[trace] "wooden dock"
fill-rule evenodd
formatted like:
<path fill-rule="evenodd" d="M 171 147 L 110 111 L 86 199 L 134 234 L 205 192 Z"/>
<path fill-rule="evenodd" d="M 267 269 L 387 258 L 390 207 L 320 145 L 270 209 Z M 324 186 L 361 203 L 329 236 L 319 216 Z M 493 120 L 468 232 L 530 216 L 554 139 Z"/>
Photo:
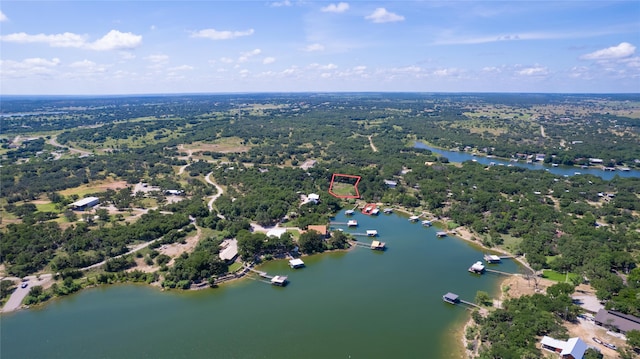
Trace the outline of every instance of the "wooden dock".
<path fill-rule="evenodd" d="M 481 309 L 482 307 L 478 305 L 471 302 L 465 300 L 459 299 L 459 302 L 475 308 Z"/>
<path fill-rule="evenodd" d="M 249 270 L 259 275 L 260 277 L 269 279 L 273 279 L 275 277 L 273 276 L 268 275 L 268 273 L 261 271 L 255 270 L 257 269 L 250 268 Z"/>
<path fill-rule="evenodd" d="M 492 269 L 485 268 L 486 273 L 487 272 L 490 272 L 498 274 L 511 276 L 516 275 L 518 274 L 514 273 L 510 273 L 496 270 Z"/>
<path fill-rule="evenodd" d="M 366 243 L 357 241 L 351 241 L 352 244 L 356 246 L 362 247 L 371 248 L 371 244 L 370 243 Z"/>

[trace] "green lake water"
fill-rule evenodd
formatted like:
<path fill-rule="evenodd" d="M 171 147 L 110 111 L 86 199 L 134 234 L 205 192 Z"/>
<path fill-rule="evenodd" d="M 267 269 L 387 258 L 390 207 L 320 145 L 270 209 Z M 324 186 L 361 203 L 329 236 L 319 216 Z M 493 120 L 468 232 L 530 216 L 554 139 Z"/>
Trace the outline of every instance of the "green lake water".
<path fill-rule="evenodd" d="M 499 275 L 489 273 L 482 276 L 468 274 L 467 268 L 482 257 L 482 251 L 457 237 L 436 238 L 437 228 L 426 228 L 394 214 L 375 217 L 356 214 L 353 218 L 359 221 L 359 228 L 344 230 L 358 233 L 375 228 L 388 248 L 384 253 L 364 248 L 304 257 L 306 268 L 292 270 L 284 260 L 269 262 L 258 268 L 271 274 L 289 276 L 289 285 L 281 289 L 257 280 L 245 279 L 223 285 L 219 288 L 192 292 L 164 292 L 145 285 L 119 285 L 88 289 L 72 296 L 53 301 L 42 307 L 2 316 L 0 324 L 0 355 L 1 359 L 22 358 L 391 358 L 460 358 L 462 354 L 456 335 L 469 315 L 463 307 L 443 303 L 442 294 L 451 291 L 472 302 L 478 289 L 498 295 Z M 519 267 L 509 259 L 494 268 L 516 273 Z M 334 221 L 347 222 L 341 213 Z M 357 237 L 364 242 L 371 242 L 368 237 Z"/>

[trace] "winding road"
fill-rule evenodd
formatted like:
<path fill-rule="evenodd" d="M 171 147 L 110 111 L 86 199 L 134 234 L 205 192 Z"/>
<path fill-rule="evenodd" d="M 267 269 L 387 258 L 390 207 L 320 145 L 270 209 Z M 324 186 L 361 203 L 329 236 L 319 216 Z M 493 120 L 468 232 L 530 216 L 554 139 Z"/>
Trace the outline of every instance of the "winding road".
<path fill-rule="evenodd" d="M 216 183 L 211 180 L 210 176 L 211 176 L 213 172 L 209 172 L 205 177 L 206 182 L 212 185 L 216 188 L 217 192 L 214 196 L 210 196 L 210 201 L 208 202 L 208 206 L 210 213 L 213 209 L 213 204 L 223 193 L 223 189 Z M 219 217 L 225 219 L 220 214 Z"/>
<path fill-rule="evenodd" d="M 92 152 L 71 147 L 63 145 L 57 142 L 57 137 L 52 137 L 51 139 L 46 142 L 51 145 L 56 147 L 65 148 L 69 150 L 69 152 L 78 154 L 81 156 L 88 156 L 92 155 Z"/>

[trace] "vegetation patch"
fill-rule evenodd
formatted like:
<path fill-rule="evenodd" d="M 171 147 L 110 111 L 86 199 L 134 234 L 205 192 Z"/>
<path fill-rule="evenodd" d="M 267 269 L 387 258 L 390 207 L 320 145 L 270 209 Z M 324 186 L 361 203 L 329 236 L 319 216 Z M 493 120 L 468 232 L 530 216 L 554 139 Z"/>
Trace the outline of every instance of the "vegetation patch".
<path fill-rule="evenodd" d="M 542 277 L 551 280 L 558 282 L 562 282 L 575 283 L 575 281 L 580 279 L 580 276 L 578 274 L 569 272 L 565 273 L 561 273 L 554 270 L 546 269 L 543 272 Z"/>

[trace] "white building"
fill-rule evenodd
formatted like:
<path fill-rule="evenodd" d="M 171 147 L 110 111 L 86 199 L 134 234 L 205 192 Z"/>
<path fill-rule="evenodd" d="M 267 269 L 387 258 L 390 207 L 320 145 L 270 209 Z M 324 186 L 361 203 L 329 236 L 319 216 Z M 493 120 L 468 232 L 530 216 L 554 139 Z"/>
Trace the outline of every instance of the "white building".
<path fill-rule="evenodd" d="M 84 210 L 99 204 L 99 198 L 97 197 L 87 197 L 70 204 L 70 207 L 76 210 Z"/>

